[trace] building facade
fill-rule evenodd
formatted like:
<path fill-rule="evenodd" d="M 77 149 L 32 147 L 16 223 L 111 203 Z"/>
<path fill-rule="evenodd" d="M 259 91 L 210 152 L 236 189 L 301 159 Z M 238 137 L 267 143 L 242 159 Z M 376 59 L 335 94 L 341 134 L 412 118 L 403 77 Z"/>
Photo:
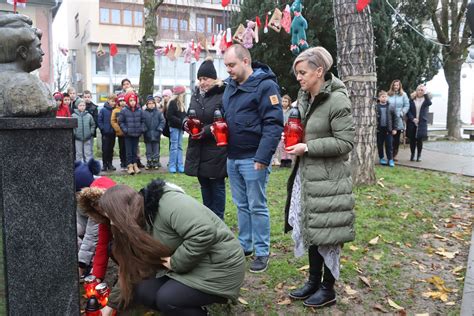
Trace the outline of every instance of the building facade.
<path fill-rule="evenodd" d="M 41 41 L 41 45 L 44 52 L 43 60 L 41 68 L 35 71 L 43 82 L 47 83 L 52 88 L 54 80 L 53 65 L 53 56 L 52 27 L 53 21 L 59 8 L 61 7 L 62 0 L 29 0 L 25 8 L 19 7 L 17 9 L 18 13 L 26 15 L 31 18 L 33 22 L 33 26 L 42 30 L 43 34 Z M 0 1 L 0 14 L 13 13 L 13 6 L 4 1 Z"/>
<path fill-rule="evenodd" d="M 104 102 L 108 93 L 121 90 L 120 83 L 123 78 L 130 79 L 134 87 L 138 87 L 140 71 L 140 56 L 137 48 L 144 33 L 144 9 L 143 0 L 69 0 L 67 4 L 68 44 L 72 84 L 79 92 L 86 89 L 91 91 L 97 102 Z M 224 10 L 220 0 L 165 0 L 157 12 L 158 35 L 156 47 L 165 47 L 170 44 L 185 49 L 190 41 L 205 38 L 208 44 L 207 48 L 210 54 L 215 56 L 216 47 L 211 46 L 212 36 L 216 37 L 218 33 L 228 26 L 231 12 L 239 9 L 240 0 L 234 0 Z M 198 62 L 193 57 L 193 63 L 185 63 L 183 54 L 173 61 L 166 56 L 155 56 L 155 93 L 178 85 L 185 85 L 189 90 L 192 80 L 193 69 L 197 69 L 208 53 L 204 49 Z M 218 77 L 228 77 L 221 57 L 214 58 Z M 117 54 L 110 58 L 110 43 L 117 44 Z M 96 54 L 101 45 L 103 49 L 103 54 Z"/>

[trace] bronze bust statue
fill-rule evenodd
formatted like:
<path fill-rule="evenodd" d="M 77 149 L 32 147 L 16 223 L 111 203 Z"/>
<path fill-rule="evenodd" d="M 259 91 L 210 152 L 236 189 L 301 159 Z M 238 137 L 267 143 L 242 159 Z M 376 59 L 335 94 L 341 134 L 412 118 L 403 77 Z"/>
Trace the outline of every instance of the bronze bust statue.
<path fill-rule="evenodd" d="M 42 57 L 44 53 L 41 48 L 41 41 L 42 33 L 39 29 L 32 27 L 32 21 L 29 17 L 19 14 L 6 14 L 0 16 L 0 42 L 2 46 L 0 50 L 0 117 L 54 117 L 57 108 L 51 93 L 47 85 L 36 76 L 29 73 L 41 67 Z"/>

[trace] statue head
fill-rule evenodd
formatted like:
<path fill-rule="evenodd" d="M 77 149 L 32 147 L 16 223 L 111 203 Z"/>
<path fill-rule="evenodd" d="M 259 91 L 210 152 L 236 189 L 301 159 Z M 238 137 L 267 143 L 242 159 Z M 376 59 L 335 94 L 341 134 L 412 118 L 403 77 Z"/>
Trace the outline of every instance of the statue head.
<path fill-rule="evenodd" d="M 27 72 L 33 71 L 41 67 L 43 52 L 41 48 L 41 41 L 42 33 L 39 29 L 32 27 L 32 20 L 27 16 L 19 14 L 6 14 L 4 15 L 0 15 L 0 43 L 2 43 L 2 47 L 0 49 L 0 64 L 15 64 L 17 68 Z"/>

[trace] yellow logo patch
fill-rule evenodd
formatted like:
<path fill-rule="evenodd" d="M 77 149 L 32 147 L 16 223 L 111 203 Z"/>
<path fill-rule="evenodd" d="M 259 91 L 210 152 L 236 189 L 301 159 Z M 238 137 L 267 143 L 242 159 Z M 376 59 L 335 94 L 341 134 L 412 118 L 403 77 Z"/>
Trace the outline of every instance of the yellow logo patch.
<path fill-rule="evenodd" d="M 270 99 L 271 104 L 273 105 L 277 105 L 279 104 L 279 100 L 277 95 L 273 95 L 269 97 Z"/>

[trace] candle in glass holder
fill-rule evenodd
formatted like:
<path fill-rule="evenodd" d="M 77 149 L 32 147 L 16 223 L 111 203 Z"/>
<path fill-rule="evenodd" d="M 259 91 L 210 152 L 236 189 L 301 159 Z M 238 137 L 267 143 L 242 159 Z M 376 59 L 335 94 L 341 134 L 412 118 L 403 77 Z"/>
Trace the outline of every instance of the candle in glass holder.
<path fill-rule="evenodd" d="M 301 120 L 300 114 L 298 108 L 295 107 L 290 110 L 289 118 L 284 128 L 285 144 L 285 148 L 295 145 L 299 143 L 303 140 L 304 129 Z"/>
<path fill-rule="evenodd" d="M 95 290 L 97 294 L 97 299 L 102 307 L 104 307 L 107 305 L 109 294 L 110 296 L 110 289 L 106 283 L 104 283 L 106 282 L 98 284 L 95 288 Z"/>
<path fill-rule="evenodd" d="M 88 300 L 86 304 L 85 313 L 86 316 L 101 316 L 102 314 L 101 310 L 101 306 L 99 302 L 93 294 Z"/>
<path fill-rule="evenodd" d="M 95 288 L 99 283 L 97 279 L 94 275 L 90 275 L 84 278 L 84 288 L 86 297 L 89 298 L 96 294 Z"/>
<path fill-rule="evenodd" d="M 218 108 L 214 113 L 213 133 L 215 137 L 217 146 L 226 146 L 227 144 L 228 130 L 227 124 L 222 115 L 221 111 Z"/>

